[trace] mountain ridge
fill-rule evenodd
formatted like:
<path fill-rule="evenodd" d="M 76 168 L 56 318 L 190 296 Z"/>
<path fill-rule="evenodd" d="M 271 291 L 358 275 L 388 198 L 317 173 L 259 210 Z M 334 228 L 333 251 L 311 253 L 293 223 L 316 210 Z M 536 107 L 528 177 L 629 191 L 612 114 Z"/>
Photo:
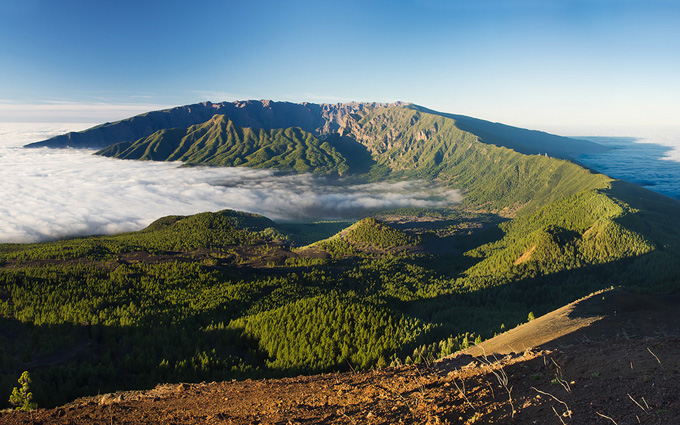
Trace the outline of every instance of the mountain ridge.
<path fill-rule="evenodd" d="M 359 104 L 329 105 L 328 120 L 316 120 L 316 132 L 327 132 L 331 125 L 337 126 L 336 131 L 318 137 L 301 127 L 297 127 L 310 142 L 301 143 L 299 137 L 291 143 L 275 140 L 273 130 L 259 130 L 255 127 L 241 127 L 227 115 L 218 114 L 241 130 L 211 126 L 211 119 L 190 127 L 159 130 L 146 138 L 114 144 L 96 153 L 119 158 L 168 161 L 177 160 L 189 165 L 255 166 L 298 172 L 335 173 L 353 178 L 356 182 L 409 179 L 422 179 L 465 192 L 465 203 L 498 211 L 533 210 L 552 199 L 573 194 L 586 188 L 603 187 L 607 178 L 559 158 L 523 154 L 504 145 L 517 145 L 526 134 L 532 137 L 532 143 L 521 145 L 539 151 L 546 151 L 537 145 L 546 139 L 547 146 L 565 146 L 573 141 L 577 150 L 599 149 L 596 144 L 475 120 L 486 124 L 482 137 L 461 129 L 458 123 L 460 116 L 453 117 L 410 104 L 397 103 L 393 104 Z M 273 115 L 280 108 L 304 109 L 309 119 L 310 110 L 326 106 L 307 104 L 281 104 L 274 102 L 251 102 L 242 104 L 261 112 L 267 107 Z M 260 134 L 254 139 L 238 135 L 244 131 L 250 134 Z M 556 154 L 569 151 L 563 147 L 560 151 L 547 149 Z M 269 131 L 269 137 L 263 137 L 263 131 Z"/>
<path fill-rule="evenodd" d="M 299 127 L 304 130 L 317 135 L 336 131 L 346 115 L 358 112 L 368 107 L 385 104 L 367 102 L 363 103 L 327 104 L 279 102 L 267 100 L 248 100 L 241 101 L 213 103 L 205 102 L 149 112 L 114 122 L 102 124 L 79 132 L 72 132 L 42 141 L 27 144 L 26 147 L 81 148 L 103 148 L 115 143 L 124 142 L 131 142 L 150 135 L 159 130 L 180 127 L 187 127 L 205 122 L 215 114 L 226 115 L 238 126 L 269 130 L 277 128 Z"/>
<path fill-rule="evenodd" d="M 454 119 L 460 129 L 477 135 L 483 142 L 505 147 L 524 154 L 549 154 L 562 158 L 572 157 L 576 154 L 591 154 L 605 152 L 609 148 L 581 139 L 554 135 L 543 131 L 529 130 L 458 114 L 452 114 L 435 111 L 418 105 L 411 105 L 411 107 L 420 111 L 435 114 Z M 542 148 L 537 147 L 537 142 L 542 143 Z"/>
<path fill-rule="evenodd" d="M 394 106 L 416 109 L 420 111 L 456 119 L 467 124 L 471 133 L 478 132 L 491 143 L 510 148 L 514 148 L 523 153 L 537 153 L 563 157 L 581 153 L 589 153 L 603 151 L 603 147 L 592 142 L 523 129 L 464 116 L 442 113 L 420 106 L 400 101 L 392 103 L 366 102 L 356 102 L 332 104 L 326 104 L 279 102 L 268 100 L 248 100 L 246 101 L 222 102 L 218 103 L 206 102 L 149 112 L 111 123 L 106 123 L 78 132 L 72 132 L 42 141 L 27 144 L 26 147 L 81 148 L 104 148 L 119 142 L 133 142 L 150 135 L 159 130 L 180 127 L 187 127 L 207 121 L 215 114 L 225 115 L 240 127 L 269 129 L 279 128 L 298 127 L 317 136 L 339 132 L 347 123 L 347 119 L 356 119 L 372 109 Z M 550 142 L 545 150 L 522 143 L 519 139 L 527 139 L 527 134 L 529 139 L 542 143 Z M 577 145 L 569 149 L 564 144 Z"/>

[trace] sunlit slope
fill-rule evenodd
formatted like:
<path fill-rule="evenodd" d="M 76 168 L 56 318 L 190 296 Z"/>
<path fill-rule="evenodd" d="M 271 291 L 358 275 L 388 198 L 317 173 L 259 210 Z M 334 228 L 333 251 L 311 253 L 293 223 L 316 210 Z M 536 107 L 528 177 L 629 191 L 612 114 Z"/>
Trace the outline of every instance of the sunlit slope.
<path fill-rule="evenodd" d="M 503 235 L 496 241 L 483 245 L 465 254 L 483 260 L 465 272 L 472 285 L 485 285 L 509 282 L 516 278 L 533 277 L 640 257 L 646 254 L 654 254 L 649 261 L 661 263 L 678 249 L 680 240 L 680 229 L 672 217 L 680 217 L 680 204 L 672 200 L 623 182 L 614 181 L 606 189 L 593 189 L 560 199 L 540 209 L 536 212 L 498 225 Z M 669 264 L 664 267 L 668 270 L 674 268 Z"/>
<path fill-rule="evenodd" d="M 180 161 L 188 165 L 239 166 L 262 168 L 273 168 L 298 172 L 337 173 L 344 173 L 348 168 L 343 157 L 328 143 L 299 128 L 292 128 L 269 130 L 238 127 L 229 119 L 223 115 L 215 115 L 208 122 L 183 129 L 179 128 L 160 130 L 145 138 L 132 142 L 122 142 L 101 150 L 96 154 L 123 159 L 130 159 L 164 161 Z"/>
<path fill-rule="evenodd" d="M 394 228 L 374 218 L 368 217 L 355 223 L 331 237 L 314 243 L 310 246 L 302 248 L 301 252 L 312 250 L 323 250 L 334 258 L 344 258 L 354 256 L 374 255 L 378 256 L 388 254 L 392 255 L 414 251 L 421 242 L 418 236 L 410 235 L 403 231 Z"/>
<path fill-rule="evenodd" d="M 267 353 L 267 365 L 272 368 L 310 371 L 341 367 L 348 363 L 363 369 L 373 365 L 386 366 L 389 358 L 400 346 L 413 342 L 424 326 L 422 322 L 399 314 L 383 304 L 367 302 L 354 296 L 348 296 L 335 292 L 299 300 L 275 309 L 244 317 L 231 322 L 229 327 L 258 342 L 260 349 Z"/>
<path fill-rule="evenodd" d="M 568 161 L 539 155 L 525 155 L 503 147 L 482 143 L 476 135 L 460 129 L 454 119 L 399 106 L 373 109 L 358 121 L 347 126 L 344 134 L 353 137 L 368 148 L 376 162 L 374 175 L 381 176 L 433 179 L 445 185 L 464 190 L 466 204 L 493 210 L 524 208 L 524 212 L 532 211 L 553 201 L 589 189 L 604 188 L 611 179 L 598 173 L 594 173 Z"/>
<path fill-rule="evenodd" d="M 288 246 L 282 227 L 261 216 L 231 211 L 161 218 L 143 231 L 41 244 L 0 245 L 0 346 L 8 347 L 0 358 L 0 389 L 16 385 L 16 372 L 31 369 L 37 398 L 49 403 L 114 389 L 152 387 L 155 383 L 261 377 L 378 366 L 444 355 L 526 320 L 529 312 L 541 314 L 602 288 L 621 285 L 643 290 L 676 291 L 680 284 L 680 202 L 594 172 L 567 161 L 540 155 L 527 155 L 488 142 L 489 134 L 472 134 L 471 123 L 402 105 L 372 105 L 345 116 L 322 138 L 298 128 L 260 129 L 239 126 L 223 115 L 180 129 L 165 129 L 147 137 L 106 149 L 113 154 L 138 159 L 183 161 L 188 164 L 235 165 L 281 168 L 296 172 L 341 173 L 354 181 L 395 181 L 417 179 L 463 191 L 465 218 L 487 231 L 448 232 L 462 220 L 455 214 L 419 227 L 393 225 L 368 217 L 335 234 L 301 249 Z M 452 249 L 426 252 L 420 244 L 434 239 Z M 64 358 L 52 365 L 43 359 Z"/>
<path fill-rule="evenodd" d="M 678 288 L 680 272 L 677 202 L 615 181 L 608 188 L 588 190 L 554 202 L 532 213 L 510 221 L 480 239 L 467 254 L 424 255 L 416 249 L 419 237 L 372 219 L 364 219 L 317 245 L 328 250 L 325 257 L 285 246 L 277 236 L 276 225 L 264 217 L 231 211 L 162 218 L 140 232 L 40 244 L 0 246 L 0 335 L 4 347 L 0 387 L 9 388 L 16 384 L 16 371 L 31 370 L 37 399 L 45 404 L 62 403 L 75 397 L 116 389 L 151 387 L 157 383 L 263 377 L 379 366 L 447 354 L 527 319 L 530 310 L 538 315 L 593 291 L 616 284 L 670 292 Z M 279 252 L 279 259 L 268 260 L 271 251 Z"/>

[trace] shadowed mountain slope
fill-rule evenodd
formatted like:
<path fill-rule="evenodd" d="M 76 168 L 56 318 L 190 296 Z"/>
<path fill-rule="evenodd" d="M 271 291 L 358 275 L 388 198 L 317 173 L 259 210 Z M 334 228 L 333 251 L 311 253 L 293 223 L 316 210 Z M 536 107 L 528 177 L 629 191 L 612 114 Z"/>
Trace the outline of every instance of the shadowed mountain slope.
<path fill-rule="evenodd" d="M 361 112 L 366 108 L 378 106 L 383 104 L 369 103 L 325 104 L 277 102 L 268 100 L 256 101 L 241 101 L 214 103 L 206 102 L 145 113 L 129 118 L 111 123 L 107 123 L 82 131 L 69 133 L 26 145 L 27 147 L 76 148 L 103 148 L 119 142 L 131 142 L 147 137 L 160 130 L 175 128 L 184 128 L 209 121 L 215 114 L 224 115 L 238 126 L 265 130 L 297 127 L 316 135 L 332 133 L 342 126 L 347 115 Z"/>
<path fill-rule="evenodd" d="M 623 337 L 641 339 L 650 338 L 661 335 L 665 332 L 680 332 L 680 318 L 675 313 L 680 305 L 680 295 L 654 295 L 633 293 L 617 288 L 597 292 L 537 318 L 481 343 L 456 353 L 452 358 L 464 355 L 487 356 L 520 353 L 526 350 L 542 348 L 552 348 L 585 342 L 615 340 Z"/>
<path fill-rule="evenodd" d="M 443 113 L 415 105 L 410 106 L 420 111 L 454 119 L 458 128 L 476 135 L 482 142 L 505 147 L 527 155 L 537 154 L 541 155 L 546 154 L 557 157 L 566 158 L 581 154 L 592 154 L 607 151 L 606 147 L 590 141 L 554 135 L 545 132 L 525 129 L 479 119 L 463 115 Z"/>
<path fill-rule="evenodd" d="M 72 133 L 28 146 L 110 146 L 98 153 L 119 158 L 169 161 L 176 160 L 191 164 L 270 167 L 299 172 L 339 173 L 352 176 L 359 181 L 375 181 L 404 179 L 423 179 L 464 191 L 466 205 L 512 215 L 518 211 L 531 212 L 557 199 L 589 189 L 604 188 L 610 179 L 563 160 L 525 153 L 547 153 L 552 156 L 601 151 L 602 147 L 594 143 L 516 128 L 458 115 L 443 114 L 410 104 L 349 103 L 332 105 L 300 104 L 266 101 L 206 103 L 151 112 L 114 123 L 108 123 L 80 133 Z"/>

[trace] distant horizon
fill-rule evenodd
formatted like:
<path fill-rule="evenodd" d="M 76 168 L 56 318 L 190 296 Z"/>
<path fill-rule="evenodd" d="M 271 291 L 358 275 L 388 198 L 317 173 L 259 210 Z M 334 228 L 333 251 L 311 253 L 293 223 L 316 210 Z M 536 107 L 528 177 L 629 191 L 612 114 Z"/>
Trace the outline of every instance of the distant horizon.
<path fill-rule="evenodd" d="M 348 0 L 341 4 L 308 0 L 245 2 L 206 0 L 197 5 L 177 0 L 95 2 L 79 0 L 29 0 L 0 2 L 0 77 L 0 121 L 112 121 L 146 111 L 200 102 L 266 98 L 278 101 L 328 103 L 352 101 L 391 102 L 403 100 L 437 110 L 523 127 L 570 125 L 675 125 L 680 115 L 680 55 L 676 54 L 680 39 L 680 3 L 663 0 L 633 1 L 603 0 L 582 1 L 488 0 L 473 2 L 458 0 Z"/>
<path fill-rule="evenodd" d="M 12 105 L 0 103 L 0 123 L 85 123 L 96 125 L 118 121 L 148 112 L 207 102 L 213 103 L 268 100 L 276 102 L 330 104 L 355 102 L 362 103 L 390 103 L 401 102 L 425 107 L 440 112 L 467 116 L 488 121 L 535 130 L 550 132 L 560 129 L 569 131 L 573 129 L 590 128 L 594 130 L 598 130 L 597 134 L 588 134 L 588 136 L 605 135 L 613 136 L 605 133 L 609 130 L 620 128 L 667 128 L 680 127 L 680 121 L 673 123 L 659 123 L 643 124 L 630 122 L 617 124 L 602 122 L 585 123 L 567 122 L 556 123 L 546 122 L 538 122 L 528 119 L 515 121 L 499 120 L 482 115 L 475 115 L 461 111 L 454 111 L 435 108 L 429 105 L 403 100 L 386 101 L 370 100 L 326 101 L 304 101 L 281 100 L 269 98 L 259 99 L 242 99 L 214 100 L 200 100 L 188 103 L 168 105 L 136 104 L 80 104 L 69 102 L 55 102 L 31 105 L 27 104 L 19 105 Z M 577 134 L 560 134 L 571 138 Z"/>

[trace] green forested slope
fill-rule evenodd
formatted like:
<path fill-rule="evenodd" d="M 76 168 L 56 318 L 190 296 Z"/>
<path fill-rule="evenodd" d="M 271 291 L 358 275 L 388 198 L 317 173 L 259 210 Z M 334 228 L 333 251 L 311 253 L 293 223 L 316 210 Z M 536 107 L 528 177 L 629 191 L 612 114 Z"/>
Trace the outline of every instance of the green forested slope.
<path fill-rule="evenodd" d="M 487 277 L 491 283 L 497 276 L 509 280 L 516 276 L 556 273 L 560 271 L 616 261 L 626 258 L 639 256 L 654 251 L 657 247 L 653 241 L 635 229 L 621 223 L 621 219 L 635 215 L 636 211 L 627 204 L 615 201 L 602 190 L 589 190 L 556 201 L 532 214 L 499 225 L 504 234 L 501 239 L 472 250 L 467 254 L 484 259 L 466 273 L 472 277 Z"/>
<path fill-rule="evenodd" d="M 132 142 L 120 142 L 97 152 L 97 154 L 122 159 L 130 159 L 164 161 L 180 161 L 188 165 L 241 166 L 261 168 L 273 168 L 298 172 L 333 173 L 344 173 L 348 168 L 346 161 L 327 141 L 320 140 L 313 135 L 298 128 L 292 128 L 268 130 L 239 127 L 223 115 L 216 115 L 207 122 L 184 129 L 180 128 L 160 130 L 145 138 Z"/>
<path fill-rule="evenodd" d="M 203 213 L 190 216 L 170 216 L 162 218 L 149 225 L 145 230 L 117 235 L 88 237 L 46 243 L 26 244 L 8 244 L 0 245 L 0 257 L 9 260 L 25 261 L 30 260 L 66 260 L 78 258 L 99 259 L 111 259 L 122 253 L 144 251 L 154 254 L 166 251 L 186 251 L 201 248 L 218 248 L 249 245 L 256 241 L 279 235 L 273 230 L 274 222 L 261 216 L 232 210 L 225 210 L 217 213 Z"/>
<path fill-rule="evenodd" d="M 369 217 L 355 223 L 346 229 L 331 237 L 315 243 L 311 245 L 324 250 L 334 258 L 370 255 L 379 255 L 388 253 L 392 255 L 401 254 L 412 249 L 421 242 L 419 237 L 411 235 L 390 226 L 374 218 Z"/>
<path fill-rule="evenodd" d="M 417 245 L 420 238 L 411 236 L 404 232 L 393 228 L 378 220 L 369 217 L 360 221 L 348 228 L 347 235 L 347 239 L 350 243 L 359 244 L 365 244 L 381 249 L 398 248 L 406 246 Z"/>
<path fill-rule="evenodd" d="M 302 299 L 278 308 L 236 320 L 231 324 L 231 328 L 242 329 L 243 334 L 259 342 L 259 347 L 268 353 L 269 360 L 268 367 L 279 369 L 292 369 L 305 371 L 326 370 L 333 367 L 342 368 L 347 364 L 363 369 L 378 364 L 385 367 L 388 360 L 401 346 L 414 341 L 418 334 L 423 331 L 423 324 L 395 313 L 384 305 L 376 304 L 332 292 L 325 295 Z"/>
<path fill-rule="evenodd" d="M 538 131 L 514 127 L 499 123 L 486 121 L 468 116 L 444 113 L 428 109 L 418 105 L 409 105 L 409 107 L 418 111 L 441 116 L 455 120 L 458 128 L 476 135 L 482 142 L 508 148 L 521 153 L 530 155 L 535 154 L 541 155 L 545 154 L 562 158 L 568 158 L 584 154 L 601 153 L 607 151 L 606 147 L 586 140 L 564 137 Z"/>

